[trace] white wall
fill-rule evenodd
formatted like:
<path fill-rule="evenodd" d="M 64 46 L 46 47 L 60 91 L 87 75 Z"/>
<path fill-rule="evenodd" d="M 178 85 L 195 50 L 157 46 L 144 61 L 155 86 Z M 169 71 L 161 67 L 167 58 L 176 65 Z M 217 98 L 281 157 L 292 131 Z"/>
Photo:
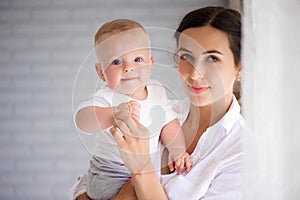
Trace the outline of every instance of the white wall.
<path fill-rule="evenodd" d="M 269 199 L 276 200 L 289 199 L 287 200 L 299 199 L 300 195 L 299 189 L 300 177 L 300 158 L 299 143 L 300 139 L 299 132 L 300 95 L 299 78 L 300 70 L 299 66 L 300 40 L 300 30 L 299 26 L 300 18 L 300 2 L 296 0 L 290 0 L 284 1 L 276 0 L 270 1 L 266 0 L 260 1 L 250 0 L 244 2 L 244 41 L 243 45 L 244 71 L 244 83 L 243 106 L 245 116 L 254 131 L 253 137 L 245 138 L 245 176 L 244 199 L 254 200 L 262 200 Z"/>
<path fill-rule="evenodd" d="M 67 191 L 74 181 L 77 175 L 83 172 L 87 169 L 90 156 L 81 143 L 73 124 L 72 115 L 72 93 L 73 85 L 77 71 L 82 62 L 93 46 L 93 36 L 98 27 L 105 21 L 115 18 L 129 18 L 138 20 L 147 27 L 152 26 L 174 29 L 180 20 L 187 11 L 206 5 L 220 5 L 225 1 L 217 0 L 206 1 L 196 0 L 133 0 L 127 1 L 117 0 L 111 1 L 97 0 L 0 0 L 0 149 L 0 199 L 11 200 L 21 199 L 28 200 L 66 199 Z M 91 76 L 81 80 L 89 86 L 96 87 L 88 81 L 95 78 L 94 72 Z M 76 98 L 87 98 L 87 96 L 81 97 L 78 92 Z"/>

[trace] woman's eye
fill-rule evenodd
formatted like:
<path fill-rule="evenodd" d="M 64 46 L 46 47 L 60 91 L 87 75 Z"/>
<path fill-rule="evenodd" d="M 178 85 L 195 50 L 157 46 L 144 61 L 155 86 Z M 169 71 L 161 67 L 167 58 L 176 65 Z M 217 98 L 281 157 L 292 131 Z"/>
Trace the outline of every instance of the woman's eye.
<path fill-rule="evenodd" d="M 189 61 L 193 60 L 193 57 L 191 55 L 187 54 L 183 54 L 179 56 L 180 58 L 181 59 Z"/>
<path fill-rule="evenodd" d="M 211 63 L 216 62 L 220 60 L 215 56 L 211 56 L 213 55 L 210 56 L 206 59 L 208 59 L 208 62 L 213 62 Z"/>
<path fill-rule="evenodd" d="M 116 59 L 111 63 L 114 65 L 120 65 L 121 63 L 122 62 L 118 59 Z"/>
<path fill-rule="evenodd" d="M 138 57 L 134 59 L 134 62 L 142 62 L 144 60 L 140 57 Z"/>

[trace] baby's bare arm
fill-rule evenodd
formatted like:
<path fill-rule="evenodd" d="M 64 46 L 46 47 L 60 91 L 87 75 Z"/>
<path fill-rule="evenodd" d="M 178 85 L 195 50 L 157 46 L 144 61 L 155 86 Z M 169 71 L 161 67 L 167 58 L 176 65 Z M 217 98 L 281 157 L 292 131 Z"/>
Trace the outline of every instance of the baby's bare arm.
<path fill-rule="evenodd" d="M 167 148 L 169 151 L 170 152 L 174 151 L 183 153 L 184 152 L 186 151 L 186 147 L 184 138 L 183 133 L 181 129 L 180 125 L 177 119 L 175 119 L 173 120 L 167 124 L 162 128 L 160 137 L 162 142 Z"/>
<path fill-rule="evenodd" d="M 78 128 L 82 131 L 89 133 L 95 133 L 101 130 L 103 130 L 113 125 L 114 121 L 113 116 L 113 107 L 106 107 L 91 106 L 80 109 L 76 116 L 76 124 Z"/>
<path fill-rule="evenodd" d="M 134 101 L 132 101 L 128 102 L 122 103 L 115 107 L 107 107 L 91 106 L 83 108 L 77 113 L 76 118 L 76 124 L 79 129 L 85 132 L 90 133 L 95 133 L 105 129 L 115 124 L 114 117 L 114 113 L 121 110 L 127 110 L 131 115 L 137 119 L 139 119 L 139 114 L 140 104 Z"/>
<path fill-rule="evenodd" d="M 177 173 L 179 174 L 183 171 L 185 166 L 187 171 L 191 171 L 190 170 L 192 166 L 192 160 L 191 160 L 189 155 L 186 151 L 186 146 L 184 136 L 179 123 L 177 120 L 173 120 L 164 127 L 161 132 L 161 138 L 162 142 L 167 148 L 169 152 L 169 157 L 168 166 L 171 172 L 172 171 L 177 168 Z"/>

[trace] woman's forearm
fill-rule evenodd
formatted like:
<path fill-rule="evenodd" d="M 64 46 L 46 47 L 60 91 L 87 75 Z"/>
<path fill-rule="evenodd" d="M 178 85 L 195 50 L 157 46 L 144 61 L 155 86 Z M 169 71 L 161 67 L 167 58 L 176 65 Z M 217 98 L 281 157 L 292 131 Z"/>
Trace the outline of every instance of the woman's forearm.
<path fill-rule="evenodd" d="M 112 200 L 129 200 L 148 199 L 163 199 L 161 200 L 167 199 L 167 197 L 161 185 L 157 176 L 156 172 L 145 172 L 143 173 L 139 173 L 133 174 L 131 179 L 130 179 L 126 182 L 118 193 Z"/>
<path fill-rule="evenodd" d="M 135 119 L 131 117 L 129 113 L 124 111 L 116 112 L 115 114 L 117 127 L 112 127 L 110 131 L 116 142 L 117 142 L 120 154 L 124 162 L 128 169 L 132 174 L 131 180 L 134 187 L 135 193 L 138 199 L 154 199 L 167 200 L 167 197 L 159 180 L 155 169 L 152 164 L 151 159 L 149 145 L 150 134 L 147 128 L 146 128 Z"/>
<path fill-rule="evenodd" d="M 155 172 L 152 173 L 142 174 L 138 176 L 137 176 L 132 180 L 134 185 L 136 195 L 138 199 L 155 199 L 166 200 L 168 199 L 162 186 L 160 183 L 158 178 Z"/>
<path fill-rule="evenodd" d="M 118 193 L 114 198 L 111 199 L 113 200 L 137 200 L 137 198 L 133 184 L 130 178 L 122 187 L 120 191 Z"/>
<path fill-rule="evenodd" d="M 89 198 L 86 192 L 82 194 L 77 197 L 76 200 L 91 200 L 91 198 Z"/>

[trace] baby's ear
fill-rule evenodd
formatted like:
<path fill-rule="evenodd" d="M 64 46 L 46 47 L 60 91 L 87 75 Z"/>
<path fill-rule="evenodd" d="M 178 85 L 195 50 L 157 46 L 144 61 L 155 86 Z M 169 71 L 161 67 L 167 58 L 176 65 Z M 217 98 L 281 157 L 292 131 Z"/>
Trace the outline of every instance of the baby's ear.
<path fill-rule="evenodd" d="M 154 57 L 151 57 L 151 62 L 153 65 L 155 61 Z"/>
<path fill-rule="evenodd" d="M 151 72 L 152 72 L 154 65 L 155 60 L 154 57 L 151 57 L 151 66 L 150 64 Z"/>
<path fill-rule="evenodd" d="M 96 63 L 95 66 L 96 71 L 99 77 L 102 81 L 105 81 L 104 75 L 100 64 L 98 63 Z"/>

